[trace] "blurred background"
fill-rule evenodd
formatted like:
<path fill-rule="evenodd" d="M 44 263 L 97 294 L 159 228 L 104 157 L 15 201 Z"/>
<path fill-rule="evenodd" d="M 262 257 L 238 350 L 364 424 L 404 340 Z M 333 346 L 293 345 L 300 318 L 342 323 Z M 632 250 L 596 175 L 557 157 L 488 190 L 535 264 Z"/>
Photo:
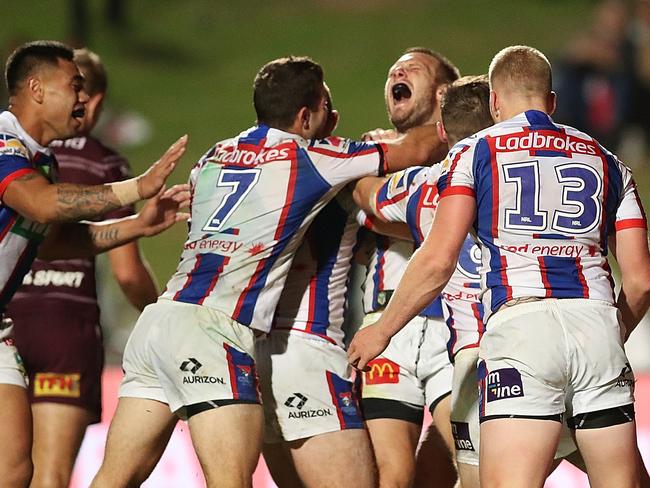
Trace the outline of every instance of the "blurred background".
<path fill-rule="evenodd" d="M 156 159 L 173 140 L 185 133 L 190 135 L 189 149 L 171 182 L 184 182 L 193 163 L 215 142 L 240 132 L 255 122 L 251 98 L 252 81 L 259 67 L 269 60 L 290 54 L 310 56 L 323 65 L 336 107 L 341 114 L 337 135 L 355 138 L 368 129 L 388 126 L 383 99 L 383 87 L 388 68 L 407 46 L 428 46 L 448 56 L 464 74 L 485 73 L 492 55 L 509 44 L 529 44 L 547 53 L 554 67 L 554 82 L 559 99 L 556 121 L 572 124 L 595 136 L 634 169 L 645 206 L 650 206 L 650 9 L 650 0 L 607 1 L 565 0 L 438 1 L 412 0 L 251 0 L 244 2 L 193 0 L 23 0 L 19 2 L 0 0 L 4 17 L 0 38 L 3 60 L 17 44 L 34 39 L 57 39 L 78 47 L 86 46 L 100 54 L 109 73 L 107 109 L 98 131 L 99 138 L 128 157 L 136 174 Z M 102 294 L 109 361 L 118 365 L 122 346 L 137 315 L 107 279 Z M 175 268 L 186 229 L 181 225 L 161 236 L 141 241 L 141 245 L 162 287 Z M 650 370 L 650 328 L 644 322 L 630 339 L 630 354 L 636 371 Z M 7 104 L 3 86 L 0 90 L 0 106 Z"/>

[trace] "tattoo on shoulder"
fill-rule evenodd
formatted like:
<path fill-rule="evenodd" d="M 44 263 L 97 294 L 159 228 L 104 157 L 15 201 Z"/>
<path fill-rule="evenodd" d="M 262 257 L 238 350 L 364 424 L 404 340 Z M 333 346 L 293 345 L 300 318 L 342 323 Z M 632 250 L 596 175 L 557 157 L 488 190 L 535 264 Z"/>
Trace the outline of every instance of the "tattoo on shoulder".
<path fill-rule="evenodd" d="M 35 171 L 31 171 L 29 172 L 24 174 L 16 178 L 15 181 L 28 181 L 44 177 Z"/>

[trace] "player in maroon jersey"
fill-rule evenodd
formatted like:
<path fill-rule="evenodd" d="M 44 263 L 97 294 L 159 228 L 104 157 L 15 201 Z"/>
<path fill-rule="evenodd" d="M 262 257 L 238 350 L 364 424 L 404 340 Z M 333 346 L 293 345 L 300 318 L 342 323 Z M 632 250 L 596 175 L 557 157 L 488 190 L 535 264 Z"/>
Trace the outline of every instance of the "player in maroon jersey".
<path fill-rule="evenodd" d="M 34 466 L 33 484 L 37 486 L 66 487 L 69 483 L 75 460 L 87 426 L 101 420 L 101 376 L 104 360 L 100 319 L 95 280 L 95 259 L 91 258 L 53 261 L 36 260 L 8 308 L 8 313 L 16 325 L 14 337 L 29 378 L 28 392 L 32 406 L 34 433 L 32 451 Z M 59 181 L 95 185 L 131 178 L 131 169 L 125 159 L 90 135 L 100 116 L 107 88 L 107 77 L 100 59 L 95 53 L 83 49 L 75 51 L 74 60 L 84 78 L 84 88 L 89 97 L 79 136 L 65 141 L 55 141 L 51 144 L 59 166 Z M 157 299 L 156 285 L 140 254 L 137 242 L 132 242 L 107 252 L 112 272 L 129 301 L 140 310 Z M 105 214 L 103 218 L 110 219 L 132 215 L 135 209 L 130 205 Z"/>

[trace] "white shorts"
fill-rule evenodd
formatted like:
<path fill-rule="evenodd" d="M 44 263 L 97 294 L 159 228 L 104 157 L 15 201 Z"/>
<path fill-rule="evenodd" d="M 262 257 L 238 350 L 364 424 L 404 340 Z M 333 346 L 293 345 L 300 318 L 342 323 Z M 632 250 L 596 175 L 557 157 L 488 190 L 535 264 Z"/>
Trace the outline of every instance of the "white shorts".
<path fill-rule="evenodd" d="M 208 307 L 162 299 L 155 303 L 147 306 L 140 316 L 125 348 L 123 364 L 125 374 L 118 396 L 152 399 L 169 404 L 170 409 L 183 419 L 207 409 L 234 403 L 259 403 L 259 382 L 254 359 L 254 334 L 251 329 L 236 322 L 224 314 Z"/>
<path fill-rule="evenodd" d="M 456 459 L 458 463 L 468 464 L 478 466 L 479 462 L 480 431 L 479 422 L 479 394 L 477 373 L 478 355 L 478 347 L 459 350 L 454 359 L 454 370 L 451 400 L 452 404 L 451 411 L 452 433 L 454 438 L 456 450 Z M 577 449 L 569 429 L 564 423 L 555 459 L 560 459 L 566 457 Z"/>
<path fill-rule="evenodd" d="M 14 385 L 27 388 L 28 379 L 23 362 L 14 344 L 13 335 L 13 323 L 9 318 L 3 317 L 0 321 L 0 384 L 5 384 Z"/>
<path fill-rule="evenodd" d="M 624 350 L 621 337 L 622 332 L 617 308 L 605 302 L 586 299 L 547 299 L 539 301 L 519 304 L 498 311 L 489 321 L 479 349 L 480 411 L 481 421 L 494 416 L 511 415 L 529 417 L 548 417 L 566 412 L 567 419 L 580 414 L 629 405 L 634 402 L 633 391 L 634 377 Z"/>
<path fill-rule="evenodd" d="M 360 410 L 357 391 L 354 385 L 354 373 L 348 362 L 346 351 L 339 346 L 318 338 L 313 338 L 306 334 L 298 335 L 282 331 L 273 331 L 268 336 L 257 339 L 256 350 L 265 415 L 265 443 L 276 443 L 307 438 L 316 435 L 348 429 L 365 428 Z"/>
<path fill-rule="evenodd" d="M 451 392 L 453 368 L 448 355 L 447 344 L 450 337 L 449 331 L 443 319 L 428 319 L 421 317 L 416 317 L 394 336 L 384 352 L 368 364 L 370 370 L 363 373 L 362 408 L 366 420 L 377 418 L 396 418 L 421 424 L 425 405 L 430 410 L 434 409 L 438 402 Z M 375 322 L 380 318 L 380 311 L 365 315 L 363 327 Z M 402 403 L 406 408 L 399 407 L 399 412 L 391 405 L 395 402 Z"/>

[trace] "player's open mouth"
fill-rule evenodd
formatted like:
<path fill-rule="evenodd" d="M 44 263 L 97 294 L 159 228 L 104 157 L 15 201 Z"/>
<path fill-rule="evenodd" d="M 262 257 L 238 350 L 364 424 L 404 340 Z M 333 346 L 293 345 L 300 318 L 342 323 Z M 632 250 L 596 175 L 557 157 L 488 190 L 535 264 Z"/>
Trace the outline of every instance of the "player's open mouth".
<path fill-rule="evenodd" d="M 83 118 L 85 114 L 85 108 L 83 107 L 79 107 L 81 108 L 74 109 L 72 112 L 72 117 L 75 118 Z"/>
<path fill-rule="evenodd" d="M 412 96 L 411 90 L 406 84 L 402 83 L 398 83 L 393 86 L 391 90 L 393 98 L 396 102 L 400 102 L 403 99 L 408 99 Z"/>

